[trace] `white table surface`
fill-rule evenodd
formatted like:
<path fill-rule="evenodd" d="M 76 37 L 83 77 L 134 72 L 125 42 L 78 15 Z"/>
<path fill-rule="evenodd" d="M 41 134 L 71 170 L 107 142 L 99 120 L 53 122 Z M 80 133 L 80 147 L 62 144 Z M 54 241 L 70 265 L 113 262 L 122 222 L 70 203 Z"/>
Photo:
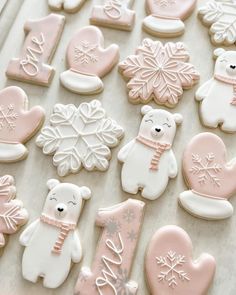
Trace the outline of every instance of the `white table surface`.
<path fill-rule="evenodd" d="M 141 120 L 140 109 L 141 105 L 132 105 L 127 100 L 126 84 L 116 67 L 103 80 L 105 84 L 104 92 L 95 96 L 84 96 L 73 94 L 62 87 L 59 82 L 59 74 L 65 70 L 65 53 L 68 42 L 76 31 L 89 23 L 89 17 L 92 5 L 98 1 L 87 0 L 85 4 L 78 13 L 72 15 L 66 14 L 66 25 L 59 45 L 52 62 L 56 69 L 56 74 L 49 88 L 41 87 L 6 79 L 5 72 L 9 60 L 13 57 L 17 57 L 23 43 L 24 37 L 23 26 L 25 21 L 30 18 L 40 18 L 50 13 L 46 0 L 9 0 L 0 15 L 0 89 L 13 84 L 22 87 L 29 96 L 30 106 L 40 105 L 46 109 L 46 124 L 54 104 L 59 102 L 64 104 L 71 103 L 78 105 L 82 102 L 90 101 L 95 98 L 101 101 L 108 114 L 125 128 L 125 136 L 119 147 L 114 149 L 110 167 L 107 172 L 88 172 L 84 170 L 75 175 L 70 175 L 60 180 L 89 186 L 93 193 L 92 199 L 86 203 L 79 222 L 79 227 L 82 245 L 84 250 L 84 258 L 80 264 L 74 265 L 68 278 L 64 284 L 56 290 L 46 290 L 40 282 L 32 284 L 24 280 L 21 275 L 21 259 L 23 250 L 18 241 L 21 230 L 15 235 L 10 237 L 0 259 L 0 295 L 67 295 L 72 293 L 81 265 L 90 266 L 94 256 L 96 244 L 100 235 L 100 230 L 94 224 L 95 215 L 98 208 L 105 207 L 124 201 L 130 196 L 122 191 L 120 184 L 120 173 L 121 167 L 117 160 L 117 152 L 124 144 L 137 135 L 138 128 Z M 236 236 L 235 232 L 236 214 L 231 218 L 223 221 L 210 222 L 194 218 L 178 206 L 177 197 L 186 187 L 181 172 L 181 160 L 184 147 L 193 135 L 208 130 L 201 125 L 198 114 L 198 105 L 194 100 L 194 94 L 198 86 L 196 85 L 192 90 L 185 91 L 182 99 L 173 111 L 182 113 L 184 117 L 183 125 L 178 129 L 173 148 L 180 168 L 178 177 L 170 182 L 166 191 L 157 201 L 146 201 L 146 211 L 140 239 L 130 278 L 139 282 L 139 295 L 149 294 L 145 281 L 145 277 L 143 267 L 145 250 L 151 237 L 157 229 L 164 225 L 175 224 L 184 228 L 191 237 L 194 247 L 194 257 L 196 258 L 203 252 L 208 252 L 216 258 L 217 264 L 217 269 L 214 282 L 209 292 L 210 295 L 236 295 L 236 278 Z M 55 168 L 52 164 L 52 157 L 43 155 L 41 149 L 35 146 L 35 137 L 26 144 L 30 152 L 26 160 L 13 164 L 0 165 L 0 175 L 10 174 L 15 177 L 17 188 L 17 197 L 22 200 L 30 215 L 29 223 L 39 216 L 47 194 L 46 181 L 50 178 L 58 178 Z M 191 61 L 201 73 L 201 84 L 211 77 L 214 63 L 212 57 L 213 48 L 208 37 L 208 31 L 197 18 L 196 9 L 194 13 L 186 22 L 186 33 L 181 37 L 172 39 L 172 41 L 185 41 L 191 56 Z M 120 61 L 133 52 L 145 36 L 155 39 L 141 30 L 141 20 L 145 17 L 144 0 L 136 0 L 134 7 L 137 13 L 136 25 L 132 33 L 102 28 L 107 46 L 115 41 L 120 47 Z M 236 156 L 236 135 L 225 134 L 218 130 L 214 130 L 224 141 L 228 149 L 228 158 Z M 232 197 L 231 204 L 236 207 L 236 197 Z M 204 4 L 205 0 L 199 0 L 198 5 Z"/>

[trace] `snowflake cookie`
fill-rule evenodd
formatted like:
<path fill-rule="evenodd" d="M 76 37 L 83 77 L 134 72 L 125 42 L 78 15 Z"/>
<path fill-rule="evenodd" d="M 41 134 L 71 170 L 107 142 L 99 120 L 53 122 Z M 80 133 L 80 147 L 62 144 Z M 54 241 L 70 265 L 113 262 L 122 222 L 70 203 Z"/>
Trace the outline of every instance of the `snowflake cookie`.
<path fill-rule="evenodd" d="M 235 0 L 209 0 L 204 6 L 199 9 L 199 16 L 202 20 L 204 24 L 210 27 L 210 31 L 211 39 L 214 44 L 218 44 L 231 45 L 235 43 L 236 39 L 236 4 Z"/>
<path fill-rule="evenodd" d="M 74 13 L 78 11 L 86 0 L 48 0 L 48 4 L 51 9 L 54 10 L 60 10 L 64 9 L 65 12 L 70 13 Z"/>
<path fill-rule="evenodd" d="M 16 193 L 16 189 L 14 183 L 14 177 L 7 175 L 0 178 L 0 247 L 5 247 L 5 241 L 4 234 L 14 234 L 18 230 L 20 226 L 24 225 L 28 219 L 28 215 L 27 211 L 23 207 L 23 203 L 18 200 L 14 200 Z"/>
<path fill-rule="evenodd" d="M 194 66 L 187 62 L 189 59 L 189 55 L 182 42 L 175 43 L 169 42 L 164 45 L 159 41 L 154 41 L 150 39 L 144 39 L 141 46 L 137 48 L 135 55 L 128 56 L 124 61 L 119 64 L 120 69 L 125 77 L 130 78 L 129 82 L 127 85 L 129 90 L 129 98 L 132 103 L 148 103 L 153 98 L 156 103 L 170 107 L 175 107 L 183 93 L 183 89 L 191 88 L 199 79 L 199 75 Z"/>
<path fill-rule="evenodd" d="M 204 219 L 215 220 L 227 218 L 233 214 L 233 206 L 227 201 L 236 191 L 235 175 L 236 171 L 236 157 L 227 162 L 226 157 L 226 148 L 222 140 L 216 135 L 212 133 L 200 133 L 192 138 L 185 150 L 183 157 L 183 172 L 188 186 L 190 190 L 180 193 L 179 202 L 181 206 L 193 215 Z"/>
<path fill-rule="evenodd" d="M 124 133 L 123 128 L 110 118 L 106 118 L 106 114 L 99 101 L 95 100 L 89 103 L 82 103 L 78 108 L 74 105 L 70 104 L 68 105 L 56 104 L 50 119 L 51 126 L 44 127 L 41 132 L 36 141 L 37 145 L 43 149 L 43 153 L 49 155 L 54 153 L 53 162 L 57 169 L 59 175 L 64 176 L 70 173 L 75 173 L 79 171 L 82 166 L 89 171 L 96 169 L 103 171 L 108 169 L 111 153 L 109 148 L 117 146 Z"/>
<path fill-rule="evenodd" d="M 28 109 L 28 99 L 25 93 L 20 87 L 10 86 L 0 91 L 0 162 L 12 162 L 20 160 L 26 157 L 28 153 L 28 151 L 24 144 L 26 142 L 34 135 L 41 126 L 44 120 L 44 110 L 40 106 L 36 106 L 29 110 Z"/>
<path fill-rule="evenodd" d="M 195 295 L 206 294 L 214 277 L 216 265 L 214 257 L 208 254 L 204 253 L 195 261 L 193 261 L 192 256 L 193 247 L 189 236 L 183 229 L 177 226 L 172 225 L 168 226 L 165 226 L 161 228 L 155 233 L 150 242 L 146 253 L 145 266 L 147 279 L 151 294 L 156 295 Z"/>

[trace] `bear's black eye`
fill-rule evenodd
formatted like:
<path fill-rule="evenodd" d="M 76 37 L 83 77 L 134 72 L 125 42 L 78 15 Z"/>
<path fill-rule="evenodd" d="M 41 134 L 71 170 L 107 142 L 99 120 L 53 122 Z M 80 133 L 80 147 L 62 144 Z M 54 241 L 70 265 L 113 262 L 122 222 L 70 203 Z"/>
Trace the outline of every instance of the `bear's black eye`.
<path fill-rule="evenodd" d="M 149 122 L 153 123 L 153 120 L 152 119 L 148 119 L 146 120 L 145 121 L 145 122 Z"/>
<path fill-rule="evenodd" d="M 68 204 L 71 204 L 75 206 L 76 204 L 77 206 L 77 203 L 73 201 L 69 201 Z"/>
<path fill-rule="evenodd" d="M 167 123 L 164 123 L 163 126 L 165 125 L 169 128 L 171 128 L 171 125 Z"/>

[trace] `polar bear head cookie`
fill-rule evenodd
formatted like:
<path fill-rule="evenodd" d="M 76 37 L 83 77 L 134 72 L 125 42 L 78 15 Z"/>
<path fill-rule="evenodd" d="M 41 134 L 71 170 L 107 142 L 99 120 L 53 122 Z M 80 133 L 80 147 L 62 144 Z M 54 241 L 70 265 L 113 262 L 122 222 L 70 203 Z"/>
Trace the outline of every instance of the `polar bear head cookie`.
<path fill-rule="evenodd" d="M 159 197 L 164 191 L 168 183 L 169 178 L 174 178 L 177 174 L 177 166 L 175 157 L 172 151 L 172 145 L 176 131 L 176 125 L 182 123 L 182 116 L 179 114 L 172 114 L 164 110 L 154 109 L 150 106 L 143 106 L 141 111 L 144 116 L 140 126 L 140 128 L 138 136 L 121 149 L 118 155 L 119 160 L 124 163 L 121 177 L 123 190 L 132 194 L 137 194 L 138 190 L 142 190 L 142 197 L 153 200 Z"/>
<path fill-rule="evenodd" d="M 90 198 L 91 192 L 89 188 L 85 187 L 79 187 L 73 184 L 65 183 L 60 183 L 58 180 L 52 179 L 47 182 L 49 190 L 41 216 L 28 227 L 20 236 L 20 243 L 26 247 L 23 255 L 22 266 L 23 277 L 27 280 L 35 283 L 39 277 L 43 277 L 43 285 L 48 288 L 57 288 L 62 284 L 68 275 L 71 267 L 71 262 L 77 263 L 81 260 L 82 254 L 80 240 L 76 228 L 79 216 L 81 212 L 83 199 L 86 200 Z"/>

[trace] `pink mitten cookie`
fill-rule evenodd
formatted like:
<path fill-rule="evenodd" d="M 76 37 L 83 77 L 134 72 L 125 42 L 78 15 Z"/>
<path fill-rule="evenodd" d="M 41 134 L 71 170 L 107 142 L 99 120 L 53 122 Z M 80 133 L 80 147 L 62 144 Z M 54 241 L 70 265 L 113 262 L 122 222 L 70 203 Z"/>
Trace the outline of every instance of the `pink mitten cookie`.
<path fill-rule="evenodd" d="M 183 171 L 187 184 L 190 189 L 180 194 L 179 201 L 183 208 L 195 216 L 206 219 L 213 220 L 228 218 L 233 214 L 233 206 L 227 201 L 236 191 L 236 184 L 235 180 L 236 170 L 236 158 L 234 158 L 228 162 L 226 158 L 226 148 L 222 140 L 216 135 L 212 133 L 201 133 L 195 136 L 194 136 L 185 149 L 183 157 Z"/>
<path fill-rule="evenodd" d="M 145 18 L 143 22 L 143 28 L 148 32 L 156 36 L 165 37 L 172 37 L 181 35 L 184 31 L 185 27 L 183 20 L 190 16 L 194 9 L 197 1 L 195 0 L 146 0 L 146 9 L 148 14 L 151 14 Z"/>
<path fill-rule="evenodd" d="M 0 178 L 0 247 L 5 247 L 5 242 L 4 233 L 9 235 L 13 234 L 18 230 L 20 226 L 24 225 L 28 219 L 28 215 L 27 211 L 23 207 L 23 203 L 18 200 L 14 200 L 16 193 L 16 189 L 14 183 L 14 177 L 7 175 Z"/>
<path fill-rule="evenodd" d="M 118 156 L 119 161 L 123 163 L 121 175 L 122 187 L 124 191 L 133 194 L 137 194 L 140 189 L 144 198 L 152 200 L 157 199 L 165 190 L 168 184 L 169 178 L 175 178 L 177 174 L 178 170 L 175 156 L 172 150 L 172 145 L 176 132 L 177 124 L 181 124 L 182 120 L 182 116 L 179 114 L 172 114 L 164 110 L 154 109 L 150 106 L 143 106 L 141 112 L 144 116 L 141 123 L 138 136 L 127 144 L 119 151 Z"/>
<path fill-rule="evenodd" d="M 0 162 L 12 162 L 20 160 L 26 157 L 28 153 L 28 151 L 24 145 L 37 131 L 41 126 L 44 120 L 44 110 L 40 106 L 36 106 L 29 110 L 28 109 L 28 99 L 24 91 L 18 87 L 12 86 L 4 89 L 0 91 Z"/>
<path fill-rule="evenodd" d="M 192 256 L 193 248 L 192 243 L 187 233 L 182 228 L 172 225 L 168 226 L 164 226 L 155 233 L 151 240 L 146 253 L 146 259 L 145 263 L 146 275 L 150 289 L 150 295 L 206 295 L 212 281 L 214 277 L 216 265 L 214 257 L 208 254 L 204 253 L 194 262 Z"/>
<path fill-rule="evenodd" d="M 91 196 L 91 192 L 89 188 L 85 187 L 79 187 L 73 184 L 67 183 L 60 183 L 58 180 L 52 179 L 47 182 L 49 190 L 41 216 L 27 227 L 21 235 L 20 240 L 21 245 L 25 247 L 22 260 L 22 273 L 25 280 L 36 283 L 39 277 L 43 277 L 43 286 L 49 288 L 57 288 L 65 281 L 70 271 L 72 262 L 79 263 L 82 257 L 82 252 L 80 240 L 76 227 L 83 205 L 83 200 L 88 200 Z"/>
<path fill-rule="evenodd" d="M 30 20 L 26 22 L 24 28 L 26 35 L 27 35 L 19 58 L 13 58 L 9 63 L 6 73 L 7 77 L 13 79 L 17 80 L 31 83 L 44 86 L 48 86 L 53 78 L 55 70 L 47 63 L 50 63 L 53 56 L 56 48 L 61 36 L 65 21 L 65 17 L 60 15 L 55 14 L 51 14 L 47 16 L 38 20 Z"/>
<path fill-rule="evenodd" d="M 96 254 L 93 260 L 93 265 L 91 270 L 87 267 L 82 267 L 75 289 L 75 295 L 95 295 L 126 294 L 135 295 L 137 292 L 138 286 L 137 282 L 129 280 L 132 264 L 140 233 L 145 204 L 143 202 L 129 199 L 129 200 L 109 208 L 101 209 L 98 212 L 96 220 L 96 224 L 104 229 L 97 247 Z"/>
<path fill-rule="evenodd" d="M 86 0 L 48 0 L 49 7 L 53 10 L 60 10 L 64 9 L 65 12 L 70 13 L 74 13 L 78 11 Z"/>
<path fill-rule="evenodd" d="M 83 94 L 93 94 L 101 92 L 104 88 L 102 80 L 100 78 L 106 75 L 115 65 L 119 59 L 119 48 L 117 45 L 113 44 L 104 49 L 104 38 L 101 31 L 94 26 L 87 26 L 78 31 L 72 39 L 67 49 L 67 61 L 69 69 L 61 74 L 60 79 L 63 86 L 73 92 Z"/>
<path fill-rule="evenodd" d="M 129 83 L 127 85 L 129 90 L 129 98 L 132 103 L 147 103 L 153 99 L 157 104 L 164 105 L 168 107 L 175 107 L 183 93 L 183 89 L 191 88 L 199 79 L 199 75 L 194 66 L 187 62 L 189 59 L 189 55 L 183 43 L 180 42 L 176 43 L 169 42 L 164 45 L 160 42 L 149 39 L 144 39 L 141 46 L 139 46 L 134 55 L 128 56 L 124 61 L 119 64 L 120 69 L 124 76 L 130 79 Z"/>
<path fill-rule="evenodd" d="M 135 20 L 135 11 L 129 9 L 132 7 L 134 0 L 103 0 L 104 4 L 99 6 L 95 5 L 92 10 L 92 15 L 91 13 L 90 21 L 92 24 L 97 25 L 114 28 L 116 29 L 127 30 L 129 31 L 132 30 Z"/>

